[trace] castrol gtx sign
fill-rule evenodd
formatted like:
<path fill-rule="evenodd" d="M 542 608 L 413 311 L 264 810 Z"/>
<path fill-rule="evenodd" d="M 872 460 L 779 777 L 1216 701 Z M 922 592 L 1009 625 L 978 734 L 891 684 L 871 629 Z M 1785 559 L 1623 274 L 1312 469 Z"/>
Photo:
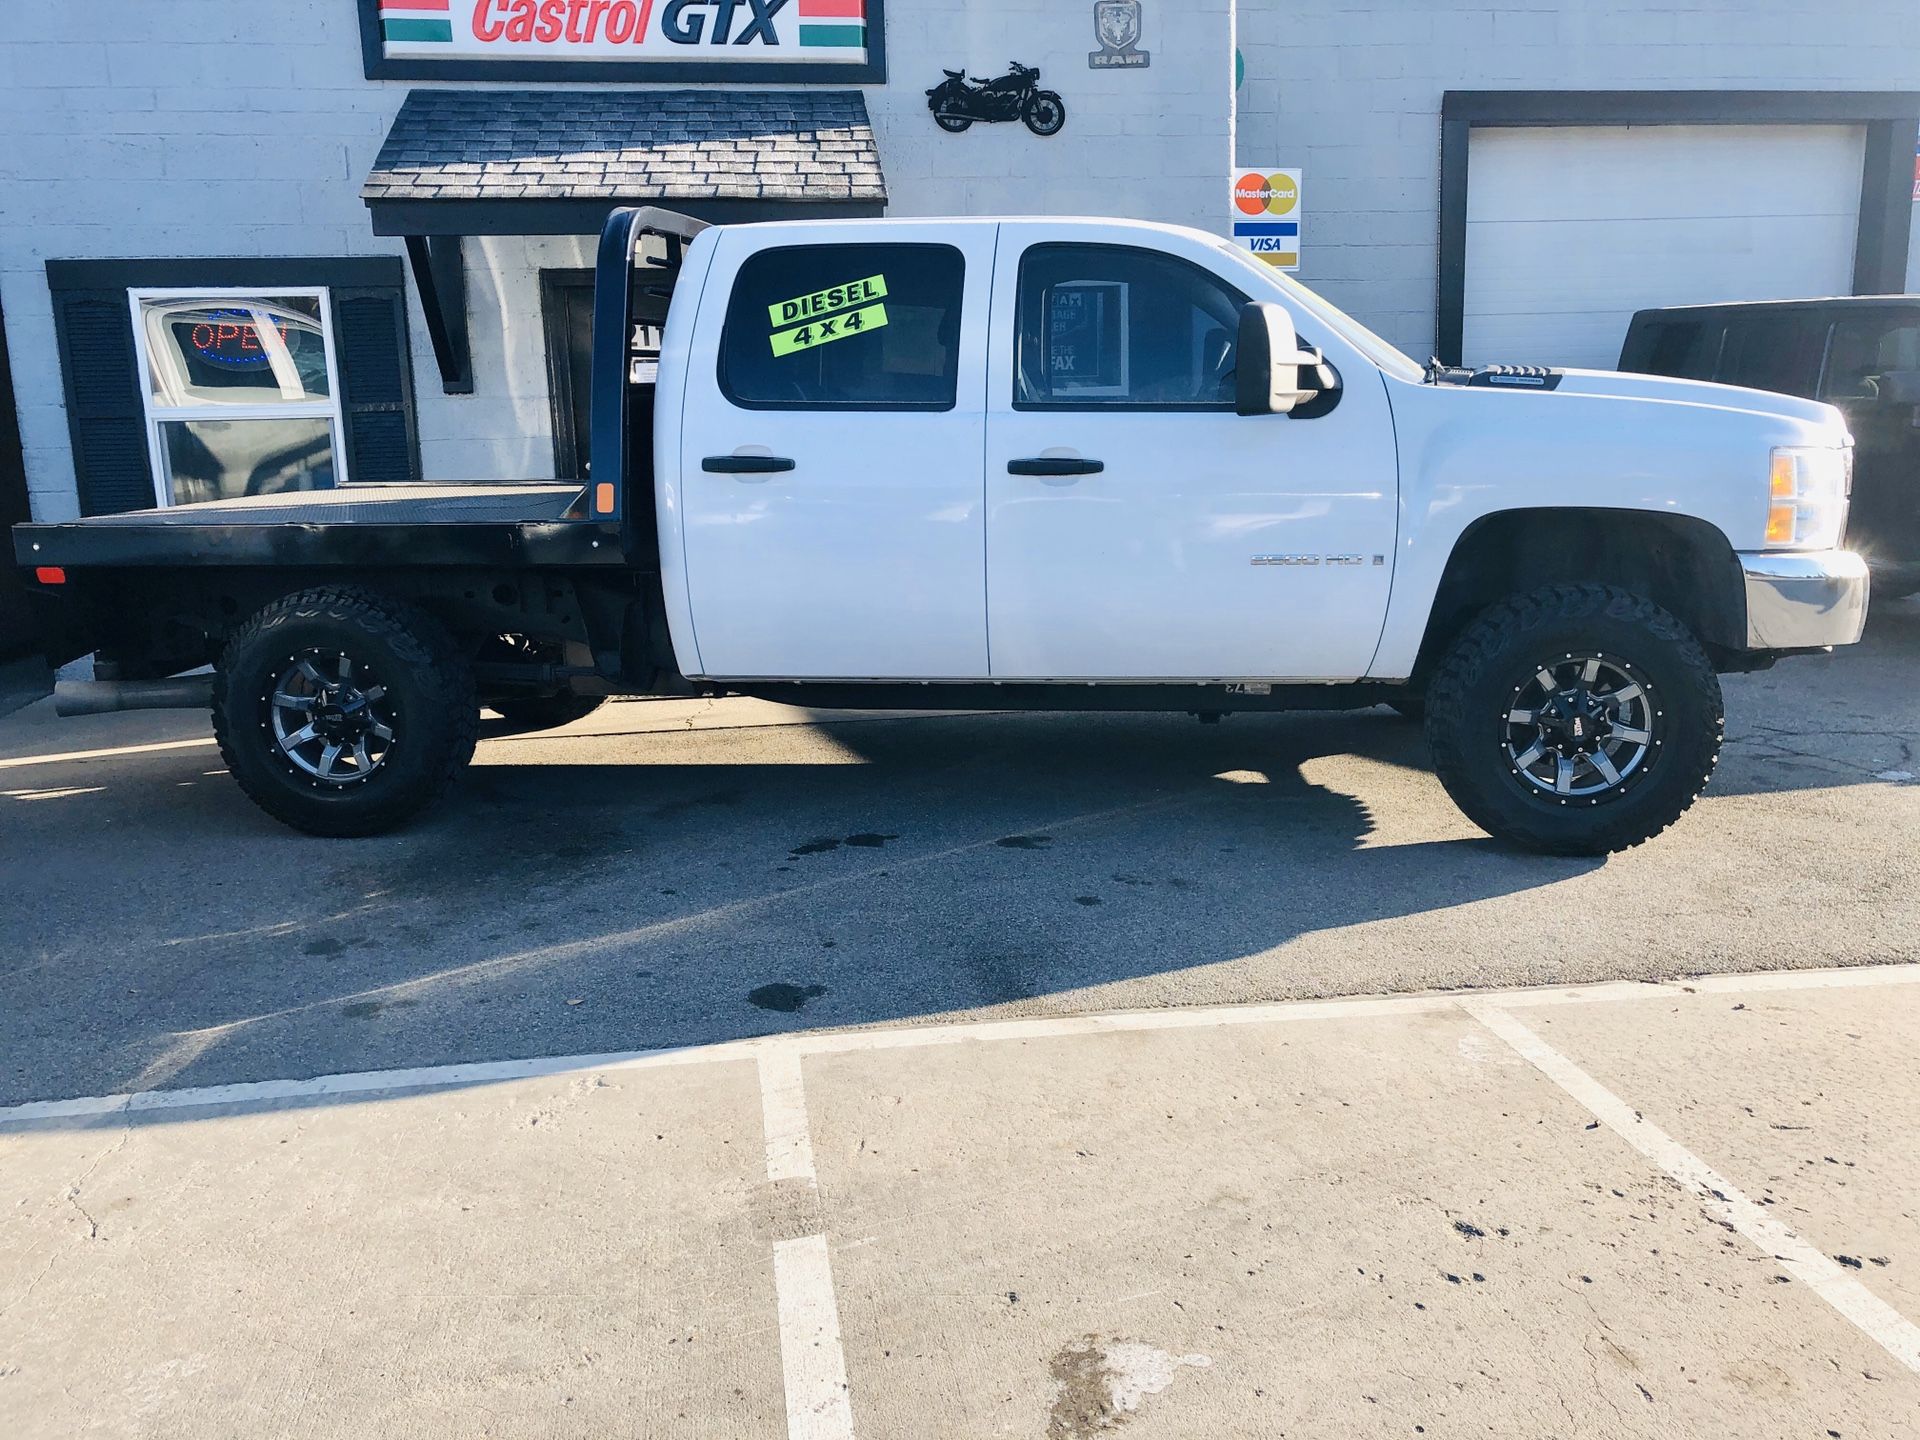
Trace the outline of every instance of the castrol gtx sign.
<path fill-rule="evenodd" d="M 524 70 L 529 61 L 551 65 L 738 66 L 774 63 L 858 67 L 870 64 L 882 0 L 361 0 L 369 28 L 375 28 L 382 73 L 427 74 L 428 68 L 449 65 L 469 73 L 490 63 Z"/>

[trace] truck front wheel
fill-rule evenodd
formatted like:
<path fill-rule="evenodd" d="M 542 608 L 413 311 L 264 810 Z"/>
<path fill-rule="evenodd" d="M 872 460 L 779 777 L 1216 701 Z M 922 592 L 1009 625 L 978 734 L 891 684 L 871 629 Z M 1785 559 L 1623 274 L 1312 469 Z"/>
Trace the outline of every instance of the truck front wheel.
<path fill-rule="evenodd" d="M 471 669 L 444 628 L 429 615 L 373 592 L 331 587 L 300 592 L 271 604 L 248 620 L 230 639 L 215 670 L 214 727 L 224 762 L 245 793 L 269 814 L 298 830 L 322 836 L 363 836 L 398 827 L 439 797 L 471 758 L 477 738 L 478 706 Z"/>
<path fill-rule="evenodd" d="M 1462 812 L 1492 835 L 1529 850 L 1561 855 L 1601 855 L 1635 846 L 1669 827 L 1699 796 L 1717 763 L 1725 723 L 1718 677 L 1693 634 L 1661 607 L 1613 586 L 1553 586 L 1497 603 L 1466 629 L 1434 674 L 1427 695 L 1426 731 L 1437 774 Z"/>

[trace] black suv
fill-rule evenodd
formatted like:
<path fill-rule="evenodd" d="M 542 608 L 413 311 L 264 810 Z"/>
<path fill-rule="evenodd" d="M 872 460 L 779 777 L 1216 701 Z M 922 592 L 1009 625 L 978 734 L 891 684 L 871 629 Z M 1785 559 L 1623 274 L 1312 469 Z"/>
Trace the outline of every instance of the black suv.
<path fill-rule="evenodd" d="M 1888 597 L 1920 591 L 1920 295 L 1762 302 L 1661 308 L 1638 312 L 1630 324 L 1619 362 L 1619 370 L 1737 385 L 1831 402 L 1843 412 L 1855 439 L 1855 469 L 1847 546 L 1864 554 L 1873 570 L 1875 594 Z"/>

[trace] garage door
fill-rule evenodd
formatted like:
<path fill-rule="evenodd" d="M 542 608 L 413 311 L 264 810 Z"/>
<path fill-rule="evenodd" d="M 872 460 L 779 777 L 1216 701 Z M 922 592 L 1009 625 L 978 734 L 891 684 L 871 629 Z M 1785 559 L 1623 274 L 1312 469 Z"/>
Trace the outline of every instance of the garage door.
<path fill-rule="evenodd" d="M 1470 145 L 1463 360 L 1470 364 L 1505 362 L 1613 368 L 1632 312 L 1649 306 L 1846 294 L 1850 292 L 1865 143 L 1861 126 L 1496 127 L 1473 130 Z"/>

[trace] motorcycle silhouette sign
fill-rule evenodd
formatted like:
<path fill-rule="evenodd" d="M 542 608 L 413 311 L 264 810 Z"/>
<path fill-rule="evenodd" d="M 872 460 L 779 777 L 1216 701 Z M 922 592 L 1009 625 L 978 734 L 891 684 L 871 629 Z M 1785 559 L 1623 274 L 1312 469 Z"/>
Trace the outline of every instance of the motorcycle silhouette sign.
<path fill-rule="evenodd" d="M 937 126 L 950 133 L 961 133 L 977 121 L 993 123 L 1020 120 L 1037 136 L 1052 136 L 1063 127 L 1067 112 L 1059 93 L 1038 88 L 1039 69 L 1013 61 L 1008 74 L 991 80 L 967 77 L 963 71 L 943 70 L 945 81 L 925 93 Z"/>

